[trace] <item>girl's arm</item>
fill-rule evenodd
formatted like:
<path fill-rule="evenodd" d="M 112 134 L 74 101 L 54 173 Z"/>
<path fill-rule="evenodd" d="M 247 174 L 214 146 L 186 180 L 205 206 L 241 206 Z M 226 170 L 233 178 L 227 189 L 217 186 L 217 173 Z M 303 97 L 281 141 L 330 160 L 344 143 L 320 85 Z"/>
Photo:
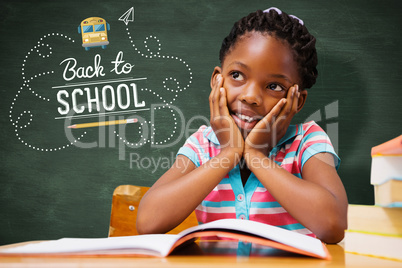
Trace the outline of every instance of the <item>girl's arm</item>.
<path fill-rule="evenodd" d="M 139 234 L 150 233 L 164 233 L 172 229 L 182 222 L 202 201 L 206 197 L 231 169 L 235 167 L 240 160 L 243 152 L 244 141 L 239 130 L 230 115 L 226 103 L 226 93 L 222 87 L 223 83 L 223 78 L 219 75 L 214 75 L 217 77 L 212 79 L 211 87 L 212 89 L 209 99 L 211 116 L 210 123 L 221 145 L 221 150 L 219 154 L 202 165 L 197 168 L 193 162 L 185 156 L 179 155 L 173 165 L 151 188 L 143 197 L 139 206 L 137 217 L 137 230 Z"/>
<path fill-rule="evenodd" d="M 279 166 L 272 160 L 261 154 L 250 155 L 249 157 L 254 158 L 253 165 L 249 168 L 272 195 L 294 218 L 307 228 L 317 235 L 318 238 L 327 243 L 338 243 L 344 238 L 344 230 L 347 229 L 347 209 L 348 203 L 345 190 L 334 166 L 334 157 L 329 153 L 319 153 L 310 158 L 304 165 L 302 172 L 303 179 L 300 179 Z"/>
<path fill-rule="evenodd" d="M 203 165 L 197 168 L 190 159 L 182 155 L 178 155 L 174 164 L 151 188 L 144 196 L 140 203 L 137 218 L 137 230 L 139 234 L 156 233 L 164 233 L 169 231 L 178 225 L 195 210 L 195 209 L 223 178 L 236 164 L 235 153 L 228 151 L 221 151 L 221 153 Z"/>

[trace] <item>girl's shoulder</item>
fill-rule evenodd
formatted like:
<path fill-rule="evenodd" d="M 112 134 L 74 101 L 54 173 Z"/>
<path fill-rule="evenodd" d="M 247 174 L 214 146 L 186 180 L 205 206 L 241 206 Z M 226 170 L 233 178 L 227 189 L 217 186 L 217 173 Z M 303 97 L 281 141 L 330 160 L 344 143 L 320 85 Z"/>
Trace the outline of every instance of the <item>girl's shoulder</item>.
<path fill-rule="evenodd" d="M 300 124 L 296 125 L 297 127 L 297 134 L 300 135 L 305 135 L 308 133 L 318 132 L 325 133 L 325 131 L 314 121 L 310 121 Z"/>
<path fill-rule="evenodd" d="M 215 144 L 215 145 L 219 145 L 219 142 L 211 126 L 201 125 L 196 132 L 195 132 L 188 138 L 191 139 L 195 139 L 199 141 L 201 143 L 207 142 L 211 142 Z"/>
<path fill-rule="evenodd" d="M 314 121 L 310 121 L 308 122 L 294 125 L 290 125 L 287 130 L 284 136 L 279 142 L 278 144 L 281 145 L 285 146 L 287 144 L 299 143 L 305 140 L 307 136 L 308 137 L 311 137 L 315 135 L 322 135 L 327 136 L 324 130 Z"/>

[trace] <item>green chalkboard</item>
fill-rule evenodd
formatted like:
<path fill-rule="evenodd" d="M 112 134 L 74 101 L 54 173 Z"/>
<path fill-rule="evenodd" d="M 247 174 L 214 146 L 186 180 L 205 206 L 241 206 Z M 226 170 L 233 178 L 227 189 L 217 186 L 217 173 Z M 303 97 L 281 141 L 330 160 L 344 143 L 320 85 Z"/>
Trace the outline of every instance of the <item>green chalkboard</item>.
<path fill-rule="evenodd" d="M 400 30 L 402 5 L 399 0 L 391 1 L 227 1 L 144 1 L 17 1 L 5 0 L 0 3 L 0 88 L 1 100 L 0 244 L 32 240 L 56 239 L 62 237 L 107 237 L 112 194 L 115 187 L 124 184 L 151 186 L 171 165 L 178 149 L 189 135 L 202 124 L 209 124 L 208 94 L 210 90 L 209 81 L 213 68 L 219 64 L 218 57 L 221 42 L 237 19 L 255 10 L 276 6 L 303 19 L 310 32 L 316 36 L 319 59 L 319 77 L 317 83 L 309 92 L 307 104 L 295 118 L 295 123 L 314 119 L 328 132 L 342 161 L 339 173 L 345 185 L 350 203 L 373 204 L 373 189 L 370 183 L 370 148 L 401 134 L 401 72 L 402 59 Z M 86 37 L 81 22 L 94 16 L 98 25 L 100 47 L 83 47 Z M 101 121 L 121 120 L 135 117 L 139 122 L 88 128 L 68 128 L 68 126 Z"/>

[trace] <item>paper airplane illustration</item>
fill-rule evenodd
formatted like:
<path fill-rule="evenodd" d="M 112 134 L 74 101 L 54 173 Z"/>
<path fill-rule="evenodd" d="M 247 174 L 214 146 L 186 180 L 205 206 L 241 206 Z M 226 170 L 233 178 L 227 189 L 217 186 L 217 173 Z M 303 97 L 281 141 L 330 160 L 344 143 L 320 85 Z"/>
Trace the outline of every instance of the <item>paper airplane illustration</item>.
<path fill-rule="evenodd" d="M 129 22 L 133 22 L 134 20 L 134 7 L 132 7 L 123 14 L 118 20 L 121 21 L 123 21 L 127 26 Z"/>

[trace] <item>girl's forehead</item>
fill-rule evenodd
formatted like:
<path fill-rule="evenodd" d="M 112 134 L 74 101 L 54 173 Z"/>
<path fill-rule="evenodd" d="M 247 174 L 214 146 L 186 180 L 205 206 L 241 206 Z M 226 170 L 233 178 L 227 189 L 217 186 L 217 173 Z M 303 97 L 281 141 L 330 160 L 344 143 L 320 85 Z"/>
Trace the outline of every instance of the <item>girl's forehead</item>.
<path fill-rule="evenodd" d="M 292 50 L 287 42 L 275 36 L 271 35 L 267 33 L 253 32 L 249 32 L 238 38 L 238 39 L 231 49 L 228 52 L 222 65 L 226 65 L 237 58 L 243 58 L 248 61 L 265 61 L 269 59 L 269 61 L 274 61 L 283 62 L 287 64 L 295 64 L 293 55 Z"/>
<path fill-rule="evenodd" d="M 292 82 L 300 82 L 300 78 L 298 70 L 298 66 L 291 48 L 286 41 L 280 39 L 274 36 L 257 32 L 252 32 L 239 38 L 234 46 L 227 54 L 222 64 L 223 69 L 230 68 L 237 66 L 248 70 L 257 75 L 266 76 L 279 75 L 288 77 Z"/>

